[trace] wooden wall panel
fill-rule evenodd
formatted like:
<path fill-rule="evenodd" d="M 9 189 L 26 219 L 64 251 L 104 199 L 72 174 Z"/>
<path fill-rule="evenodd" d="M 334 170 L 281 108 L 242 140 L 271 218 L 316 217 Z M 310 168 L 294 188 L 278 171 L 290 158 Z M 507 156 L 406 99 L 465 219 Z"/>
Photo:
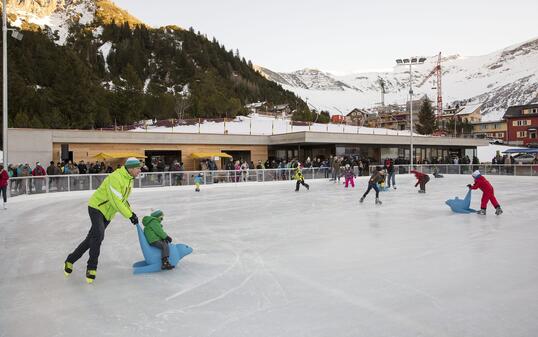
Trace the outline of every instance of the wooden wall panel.
<path fill-rule="evenodd" d="M 181 151 L 182 159 L 186 170 L 194 170 L 195 162 L 191 156 L 193 152 L 221 152 L 222 150 L 239 151 L 251 151 L 251 159 L 255 164 L 259 160 L 265 162 L 268 157 L 268 149 L 266 145 L 254 145 L 250 146 L 240 145 L 206 145 L 202 144 L 198 145 L 154 144 L 69 144 L 69 150 L 73 152 L 73 157 L 76 162 L 83 160 L 86 162 L 96 162 L 94 156 L 102 152 L 131 152 L 143 154 L 147 150 L 176 150 Z M 53 146 L 53 157 L 55 162 L 60 161 L 60 154 L 61 144 L 55 143 Z M 108 160 L 107 163 L 111 163 L 114 168 L 120 160 Z"/>

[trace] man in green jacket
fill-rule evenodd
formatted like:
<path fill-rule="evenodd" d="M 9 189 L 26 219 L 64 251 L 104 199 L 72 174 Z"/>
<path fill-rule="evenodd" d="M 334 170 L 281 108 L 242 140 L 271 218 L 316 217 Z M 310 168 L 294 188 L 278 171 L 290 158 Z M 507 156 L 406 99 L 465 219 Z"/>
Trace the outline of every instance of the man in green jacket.
<path fill-rule="evenodd" d="M 86 237 L 73 252 L 69 254 L 64 264 L 64 271 L 66 276 L 70 275 L 73 269 L 73 264 L 89 249 L 89 258 L 87 264 L 86 278 L 88 283 L 92 283 L 95 279 L 101 243 L 104 238 L 104 233 L 107 226 L 118 212 L 124 217 L 129 219 L 133 225 L 138 224 L 138 219 L 135 213 L 133 213 L 127 200 L 134 186 L 134 179 L 140 174 L 140 161 L 136 158 L 131 157 L 127 159 L 124 166 L 116 170 L 105 179 L 91 197 L 88 204 L 88 209 L 91 222 L 91 227 Z"/>

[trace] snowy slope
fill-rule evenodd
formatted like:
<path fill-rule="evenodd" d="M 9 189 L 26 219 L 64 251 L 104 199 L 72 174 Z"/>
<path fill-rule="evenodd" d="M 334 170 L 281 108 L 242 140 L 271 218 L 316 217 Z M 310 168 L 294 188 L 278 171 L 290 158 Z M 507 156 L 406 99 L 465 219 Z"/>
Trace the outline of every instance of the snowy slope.
<path fill-rule="evenodd" d="M 460 100 L 477 100 L 483 103 L 484 120 L 494 120 L 500 118 L 509 105 L 523 104 L 538 100 L 538 38 L 482 56 L 465 57 L 458 55 L 444 57 L 442 61 L 443 76 L 442 81 L 444 105 Z M 370 108 L 378 105 L 381 100 L 380 88 L 378 81 L 381 77 L 386 84 L 385 104 L 404 104 L 407 98 L 409 77 L 408 66 L 395 66 L 390 72 L 376 72 L 358 73 L 341 76 L 332 75 L 318 70 L 305 69 L 292 73 L 278 73 L 259 67 L 259 71 L 270 79 L 282 84 L 284 88 L 291 90 L 303 98 L 308 98 L 310 103 L 322 110 L 327 110 L 334 114 L 339 114 L 338 109 L 347 113 L 356 107 Z M 437 61 L 437 56 L 427 58 L 426 64 L 413 67 L 413 80 L 415 87 L 430 73 Z M 427 95 L 435 100 L 437 90 L 432 90 L 433 77 L 421 87 L 414 90 L 416 95 Z"/>

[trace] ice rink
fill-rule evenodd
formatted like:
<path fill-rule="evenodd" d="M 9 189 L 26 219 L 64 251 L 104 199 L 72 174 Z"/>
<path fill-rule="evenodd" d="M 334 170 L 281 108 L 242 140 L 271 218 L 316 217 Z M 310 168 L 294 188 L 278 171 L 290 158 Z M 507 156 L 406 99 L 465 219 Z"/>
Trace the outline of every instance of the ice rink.
<path fill-rule="evenodd" d="M 383 205 L 375 206 L 373 190 L 362 205 L 357 202 L 365 189 L 365 177 L 359 178 L 355 189 L 323 180 L 309 181 L 311 189 L 294 192 L 294 182 L 236 184 L 203 186 L 199 194 L 190 187 L 134 190 L 130 200 L 133 209 L 140 217 L 149 214 L 151 208 L 161 208 L 165 213 L 164 228 L 175 241 L 192 245 L 194 252 L 183 259 L 175 270 L 153 274 L 133 275 L 131 265 L 142 257 L 136 231 L 129 221 L 118 216 L 107 229 L 101 252 L 96 282 L 91 285 L 85 283 L 86 254 L 76 265 L 72 275 L 65 279 L 62 268 L 65 258 L 85 236 L 90 226 L 86 204 L 91 192 L 78 192 L 10 198 L 8 211 L 0 211 L 0 337 L 87 336 L 270 337 L 283 336 L 348 337 L 467 336 L 501 337 L 538 336 L 538 177 L 489 176 L 505 214 L 496 217 L 490 204 L 487 216 L 452 213 L 443 201 L 455 196 L 464 197 L 472 177 L 465 175 L 430 180 L 425 195 L 418 194 L 412 176 L 397 176 L 398 189 L 380 193 Z M 480 191 L 474 191 L 472 207 L 479 208 Z"/>

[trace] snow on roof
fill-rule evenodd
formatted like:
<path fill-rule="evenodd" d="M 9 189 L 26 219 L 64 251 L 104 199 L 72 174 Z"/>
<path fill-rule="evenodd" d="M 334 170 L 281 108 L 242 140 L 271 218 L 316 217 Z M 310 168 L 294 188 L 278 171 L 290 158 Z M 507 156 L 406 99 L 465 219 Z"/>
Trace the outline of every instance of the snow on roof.
<path fill-rule="evenodd" d="M 463 107 L 463 109 L 458 112 L 457 115 L 468 115 L 473 113 L 477 111 L 481 106 L 481 104 L 477 103 L 479 104 L 467 104 L 467 105 Z"/>

